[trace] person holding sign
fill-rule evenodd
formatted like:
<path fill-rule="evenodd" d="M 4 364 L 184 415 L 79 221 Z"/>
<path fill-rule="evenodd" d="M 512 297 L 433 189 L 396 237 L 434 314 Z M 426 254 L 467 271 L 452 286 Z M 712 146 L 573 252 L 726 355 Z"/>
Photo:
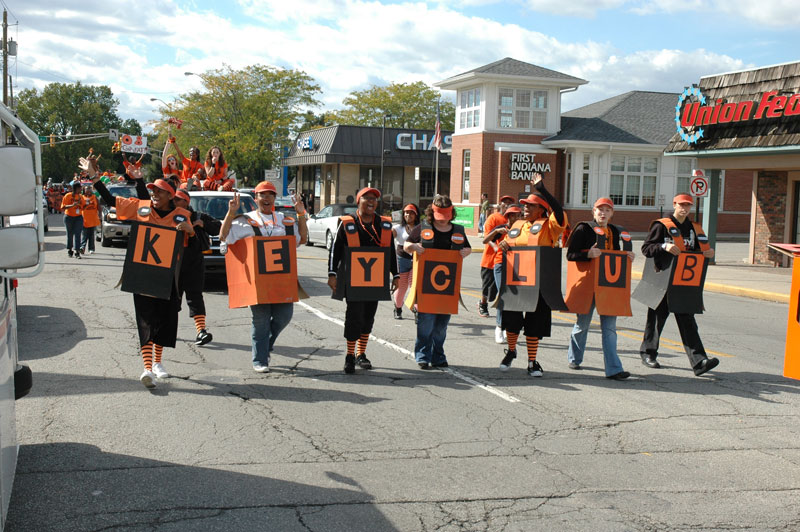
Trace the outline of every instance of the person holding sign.
<path fill-rule="evenodd" d="M 532 183 L 536 192 L 521 200 L 523 207 L 523 218 L 515 223 L 499 244 L 500 249 L 503 254 L 504 271 L 514 271 L 509 261 L 513 254 L 509 252 L 516 246 L 558 247 L 558 240 L 568 224 L 567 217 L 560 204 L 545 188 L 541 174 L 535 173 Z M 551 334 L 551 307 L 545 299 L 544 290 L 540 289 L 536 302 L 526 302 L 532 310 L 524 311 L 508 310 L 502 290 L 500 296 L 503 305 L 502 316 L 503 327 L 507 332 L 508 347 L 500 364 L 500 371 L 507 371 L 516 357 L 516 347 L 519 334 L 524 328 L 528 357 L 528 375 L 534 377 L 543 377 L 543 370 L 537 359 L 539 340 Z M 535 276 L 539 277 L 537 284 L 542 282 L 540 273 L 542 266 L 531 266 L 523 272 L 519 272 L 519 278 Z M 558 286 L 558 297 L 560 297 L 560 280 Z M 544 256 L 538 256 L 539 261 L 543 260 Z M 509 284 L 504 279 L 503 286 Z"/>
<path fill-rule="evenodd" d="M 122 290 L 133 292 L 135 312 L 144 367 L 140 380 L 146 388 L 156 387 L 156 378 L 168 378 L 169 374 L 161 363 L 163 347 L 175 347 L 180 303 L 175 276 L 179 268 L 183 249 L 189 238 L 195 234 L 190 221 L 190 213 L 184 209 L 177 207 L 173 201 L 175 190 L 166 180 L 158 179 L 153 183 L 144 184 L 141 171 L 133 167 L 129 168 L 129 175 L 135 180 L 138 198 L 114 197 L 100 180 L 95 161 L 90 161 L 89 170 L 95 189 L 107 205 L 116 207 L 117 219 L 133 221 L 128 251 L 123 268 Z M 171 236 L 173 244 L 169 244 Z"/>
<path fill-rule="evenodd" d="M 342 216 L 329 254 L 328 269 L 328 283 L 334 298 L 347 300 L 344 328 L 344 336 L 347 343 L 344 370 L 346 374 L 354 374 L 356 363 L 363 369 L 372 369 L 371 361 L 366 357 L 366 348 L 373 325 L 379 300 L 390 300 L 388 278 L 391 273 L 393 290 L 398 289 L 399 279 L 395 249 L 392 245 L 392 235 L 391 218 L 379 216 L 376 211 L 381 193 L 376 188 L 364 187 L 356 195 L 357 210 L 355 215 Z M 356 343 L 358 348 L 356 359 Z"/>
<path fill-rule="evenodd" d="M 576 226 L 569 239 L 566 260 L 576 262 L 589 262 L 602 256 L 604 250 L 620 250 L 621 235 L 630 243 L 630 236 L 615 225 L 609 223 L 614 213 L 614 203 L 608 198 L 600 198 L 593 204 L 593 223 L 581 222 Z M 630 372 L 624 371 L 617 350 L 616 315 L 606 315 L 598 308 L 600 316 L 605 372 L 607 379 L 624 380 L 630 376 Z M 569 369 L 580 370 L 591 320 L 597 302 L 594 290 L 582 294 L 584 308 L 588 299 L 589 305 L 588 312 L 578 313 L 576 323 L 571 333 L 568 354 Z M 621 277 L 622 267 L 628 272 L 628 264 L 617 264 L 614 274 Z M 619 262 L 632 262 L 636 255 L 631 251 L 627 251 L 627 258 L 621 258 Z M 580 279 L 593 289 L 595 280 L 584 279 Z M 622 279 L 627 281 L 627 297 L 630 297 L 630 279 Z M 568 280 L 568 305 L 570 301 Z M 592 265 L 597 267 L 597 261 Z"/>
<path fill-rule="evenodd" d="M 412 299 L 416 299 L 418 303 L 417 337 L 415 343 L 415 359 L 421 369 L 446 368 L 448 364 L 443 347 L 451 314 L 457 312 L 460 293 L 460 271 L 461 261 L 471 253 L 471 248 L 462 226 L 451 223 L 455 216 L 452 200 L 444 195 L 437 195 L 426 210 L 427 223 L 423 222 L 412 230 L 403 247 L 407 253 L 415 253 L 415 282 L 412 288 Z M 431 256 L 433 250 L 448 250 L 448 253 L 438 253 L 432 263 L 421 259 L 426 253 Z"/>
<path fill-rule="evenodd" d="M 481 267 L 482 293 L 481 298 L 478 303 L 478 309 L 480 317 L 489 317 L 488 303 L 495 300 L 499 289 L 500 266 L 503 253 L 498 253 L 498 245 L 511 226 L 518 218 L 521 212 L 517 207 L 509 215 L 508 210 L 515 202 L 512 196 L 504 195 L 499 199 L 497 212 L 491 214 L 484 223 L 483 240 L 484 248 L 480 266 Z M 495 342 L 501 344 L 506 342 L 506 336 L 502 327 L 502 311 L 498 309 L 496 317 Z"/>
<path fill-rule="evenodd" d="M 674 261 L 679 261 L 683 253 L 701 252 L 705 260 L 714 257 L 714 249 L 708 246 L 708 240 L 699 224 L 691 222 L 689 216 L 694 203 L 692 197 L 687 194 L 678 194 L 673 200 L 674 213 L 668 217 L 656 220 L 651 225 L 649 233 L 641 248 L 645 257 L 652 258 L 656 271 L 671 270 Z M 699 335 L 694 313 L 682 312 L 672 310 L 673 305 L 668 301 L 668 292 L 664 293 L 658 304 L 648 308 L 643 341 L 640 347 L 640 354 L 643 365 L 653 368 L 661 368 L 657 359 L 660 336 L 669 313 L 673 311 L 684 347 L 695 375 L 700 376 L 720 364 L 718 358 L 708 358 Z M 690 277 L 697 279 L 696 288 L 702 290 L 702 273 L 691 273 Z M 696 311 L 702 312 L 702 302 Z"/>
<path fill-rule="evenodd" d="M 258 209 L 239 216 L 237 214 L 240 204 L 240 198 L 237 192 L 229 202 L 228 211 L 224 219 L 220 230 L 221 252 L 226 255 L 226 264 L 244 256 L 237 253 L 236 245 L 245 239 L 256 237 L 293 237 L 295 248 L 307 241 L 307 231 L 304 206 L 300 200 L 294 199 L 299 231 L 295 231 L 294 220 L 274 209 L 277 190 L 274 184 L 268 181 L 263 181 L 255 187 L 255 199 Z M 260 373 L 268 373 L 270 358 L 276 339 L 293 317 L 293 301 L 288 302 L 261 302 L 248 305 L 252 315 L 251 337 L 253 370 Z M 296 259 L 294 264 L 282 264 L 283 268 L 293 268 L 296 274 Z M 296 301 L 297 285 L 296 280 L 293 287 L 287 287 L 294 291 Z M 231 278 L 233 272 L 228 270 L 229 284 L 236 280 Z M 259 287 L 252 284 L 252 291 L 257 292 Z M 262 279 L 267 282 L 272 279 Z"/>

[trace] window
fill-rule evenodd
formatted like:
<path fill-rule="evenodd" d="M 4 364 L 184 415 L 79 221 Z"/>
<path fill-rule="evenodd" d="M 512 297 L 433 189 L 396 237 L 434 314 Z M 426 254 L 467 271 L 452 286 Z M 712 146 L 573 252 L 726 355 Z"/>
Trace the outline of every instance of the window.
<path fill-rule="evenodd" d="M 498 94 L 498 114 L 497 125 L 501 128 L 524 129 L 538 129 L 542 130 L 547 128 L 547 111 L 548 91 L 542 90 L 500 88 Z"/>
<path fill-rule="evenodd" d="M 658 169 L 658 157 L 650 157 L 613 155 L 611 161 L 611 168 L 609 198 L 617 205 L 636 206 L 655 206 Z"/>
<path fill-rule="evenodd" d="M 570 204 L 571 202 L 572 173 L 572 162 L 573 154 L 571 152 L 566 155 L 567 173 L 566 191 L 565 204 Z"/>
<path fill-rule="evenodd" d="M 459 105 L 459 128 L 462 129 L 476 127 L 480 126 L 481 88 L 475 88 L 460 92 Z"/>
<path fill-rule="evenodd" d="M 471 155 L 470 150 L 463 150 L 463 162 L 462 181 L 463 185 L 462 190 L 462 202 L 469 203 L 469 185 L 470 175 Z"/>
<path fill-rule="evenodd" d="M 590 159 L 590 154 L 584 154 L 583 156 L 581 192 L 581 203 L 585 205 L 589 203 L 589 181 Z"/>

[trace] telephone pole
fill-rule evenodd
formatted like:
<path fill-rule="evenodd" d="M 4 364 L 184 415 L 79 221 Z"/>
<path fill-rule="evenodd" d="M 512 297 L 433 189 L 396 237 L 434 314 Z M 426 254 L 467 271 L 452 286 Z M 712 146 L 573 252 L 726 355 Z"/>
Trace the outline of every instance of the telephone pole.
<path fill-rule="evenodd" d="M 7 12 L 4 8 L 3 15 L 3 41 L 2 45 L 3 61 L 3 104 L 8 106 L 8 55 L 7 32 L 8 25 L 7 20 Z"/>

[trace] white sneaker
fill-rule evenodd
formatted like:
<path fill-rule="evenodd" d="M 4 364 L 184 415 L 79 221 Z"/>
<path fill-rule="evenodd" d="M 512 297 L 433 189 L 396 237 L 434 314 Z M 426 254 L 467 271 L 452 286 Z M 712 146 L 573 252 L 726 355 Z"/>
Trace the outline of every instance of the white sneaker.
<path fill-rule="evenodd" d="M 156 381 L 155 383 L 156 376 L 153 372 L 148 370 L 144 370 L 144 371 L 140 377 L 140 380 L 146 388 L 151 389 L 156 387 Z"/>
<path fill-rule="evenodd" d="M 154 363 L 152 367 L 152 371 L 158 379 L 167 378 L 171 376 L 165 369 L 161 363 Z"/>
<path fill-rule="evenodd" d="M 498 325 L 495 329 L 495 342 L 498 344 L 502 344 L 507 343 L 507 340 L 505 335 L 505 331 L 501 329 Z"/>
<path fill-rule="evenodd" d="M 270 368 L 266 365 L 257 362 L 253 364 L 253 369 L 255 372 L 264 373 L 268 373 L 270 372 Z"/>
<path fill-rule="evenodd" d="M 507 331 L 505 330 L 503 330 L 503 336 L 504 342 L 502 343 L 507 343 Z"/>

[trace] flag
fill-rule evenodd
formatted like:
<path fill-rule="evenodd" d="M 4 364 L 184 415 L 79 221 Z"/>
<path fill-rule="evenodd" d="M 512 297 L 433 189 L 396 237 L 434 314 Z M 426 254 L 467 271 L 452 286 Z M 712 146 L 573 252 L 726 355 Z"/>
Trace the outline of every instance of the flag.
<path fill-rule="evenodd" d="M 440 119 L 439 112 L 439 103 L 437 100 L 437 114 L 435 126 L 435 133 L 433 141 L 433 145 L 441 152 L 442 148 L 442 139 Z"/>

